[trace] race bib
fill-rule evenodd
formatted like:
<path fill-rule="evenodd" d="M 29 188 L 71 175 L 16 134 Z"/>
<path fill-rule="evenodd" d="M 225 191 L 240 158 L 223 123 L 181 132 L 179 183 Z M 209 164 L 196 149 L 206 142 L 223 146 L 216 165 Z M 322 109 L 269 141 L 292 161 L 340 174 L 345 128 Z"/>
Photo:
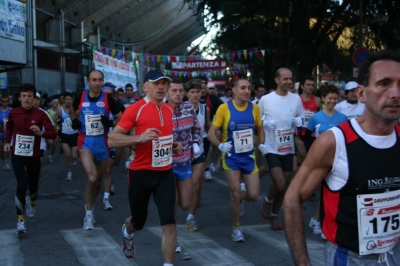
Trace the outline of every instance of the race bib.
<path fill-rule="evenodd" d="M 28 136 L 16 134 L 16 141 L 14 154 L 16 155 L 23 156 L 31 156 L 33 155 L 34 141 L 35 136 Z"/>
<path fill-rule="evenodd" d="M 101 122 L 101 115 L 99 114 L 95 114 L 97 115 L 85 115 L 85 121 L 86 135 L 89 136 L 93 136 L 100 135 L 104 134 L 104 128 L 102 123 Z"/>
<path fill-rule="evenodd" d="M 254 147 L 253 142 L 253 131 L 250 127 L 250 129 L 241 130 L 233 131 L 233 135 L 234 143 L 235 153 L 243 153 L 247 152 L 252 151 Z"/>
<path fill-rule="evenodd" d="M 71 131 L 73 130 L 72 126 L 72 122 L 70 118 L 66 118 L 62 124 L 62 128 L 66 131 Z"/>
<path fill-rule="evenodd" d="M 304 110 L 303 126 L 303 127 L 307 127 L 308 122 L 311 116 L 314 115 L 314 112 L 308 111 L 309 110 Z"/>
<path fill-rule="evenodd" d="M 393 249 L 400 237 L 400 190 L 396 190 L 398 191 L 376 194 L 357 195 L 357 213 L 358 223 L 359 245 L 359 254 L 362 255 L 383 253 Z"/>
<path fill-rule="evenodd" d="M 173 137 L 174 136 L 170 135 L 169 136 L 159 137 L 159 139 L 157 140 L 153 140 L 152 143 L 152 167 L 164 167 L 168 165 L 172 164 L 172 151 Z"/>
<path fill-rule="evenodd" d="M 276 129 L 275 132 L 275 142 L 276 148 L 278 152 L 288 152 L 292 151 L 294 146 L 293 143 L 293 130 L 291 129 Z"/>

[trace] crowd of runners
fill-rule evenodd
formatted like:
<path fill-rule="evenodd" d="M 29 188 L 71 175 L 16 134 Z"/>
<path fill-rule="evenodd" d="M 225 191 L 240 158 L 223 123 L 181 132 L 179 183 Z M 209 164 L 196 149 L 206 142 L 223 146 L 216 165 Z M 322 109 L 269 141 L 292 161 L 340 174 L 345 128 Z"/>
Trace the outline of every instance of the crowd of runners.
<path fill-rule="evenodd" d="M 98 194 L 103 191 L 102 209 L 113 210 L 109 195 L 113 193 L 112 170 L 125 156 L 124 166 L 128 175 L 128 199 L 131 212 L 122 225 L 122 248 L 126 258 L 133 258 L 135 253 L 134 236 L 146 223 L 149 200 L 152 195 L 157 206 L 162 232 L 161 249 L 165 266 L 173 265 L 175 254 L 181 251 L 176 228 L 177 208 L 187 210 L 186 229 L 193 233 L 201 229 L 195 217 L 202 195 L 203 181 L 212 179 L 211 174 L 223 169 L 230 193 L 229 206 L 232 222 L 231 240 L 235 242 L 245 242 L 245 236 L 239 219 L 244 213 L 244 202 L 261 200 L 260 213 L 274 231 L 285 229 L 295 265 L 310 265 L 303 230 L 309 230 L 327 240 L 324 265 L 375 265 L 382 262 L 395 266 L 400 259 L 400 231 L 398 206 L 400 202 L 400 164 L 396 161 L 400 150 L 400 128 L 397 124 L 400 117 L 400 56 L 398 52 L 386 51 L 369 55 L 360 69 L 358 81 L 350 81 L 343 86 L 326 85 L 316 88 L 313 76 L 303 76 L 296 92 L 291 69 L 282 67 L 275 72 L 276 89 L 267 93 L 267 88 L 259 84 L 253 89 L 248 79 L 239 79 L 219 98 L 215 84 L 204 79 L 193 79 L 186 82 L 168 76 L 161 69 L 152 69 L 144 76 L 142 96 L 135 91 L 131 83 L 120 89 L 105 81 L 102 71 L 94 70 L 88 74 L 87 83 L 89 90 L 74 95 L 68 92 L 54 97 L 45 103 L 42 96 L 32 84 L 22 84 L 19 89 L 19 102 L 11 106 L 7 96 L 1 96 L 0 138 L 2 167 L 4 171 L 13 170 L 17 181 L 15 198 L 18 234 L 27 233 L 26 217 L 35 218 L 42 159 L 46 150 L 50 164 L 59 145 L 64 157 L 66 173 L 65 182 L 74 182 L 72 166 L 80 162 L 86 174 L 86 183 L 84 191 L 83 230 L 94 229 L 95 217 L 94 206 Z M 321 199 L 308 228 L 304 224 L 303 204 L 309 197 L 317 197 Z M 387 209 L 389 214 L 383 217 L 365 202 L 385 198 L 387 204 L 377 206 Z M 268 171 L 272 179 L 272 184 L 265 193 L 260 192 L 260 180 Z M 370 223 L 374 227 L 369 236 L 358 229 L 366 228 Z M 281 207 L 284 213 L 284 224 L 279 220 Z"/>

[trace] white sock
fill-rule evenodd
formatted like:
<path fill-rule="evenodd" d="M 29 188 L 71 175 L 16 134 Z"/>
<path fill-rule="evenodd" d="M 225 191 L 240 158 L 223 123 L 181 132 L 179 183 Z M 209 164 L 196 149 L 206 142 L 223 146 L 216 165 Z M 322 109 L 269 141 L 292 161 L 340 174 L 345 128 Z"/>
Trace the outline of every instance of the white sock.
<path fill-rule="evenodd" d="M 241 192 L 245 192 L 246 191 L 246 187 L 245 183 L 240 183 Z"/>
<path fill-rule="evenodd" d="M 93 210 L 86 210 L 86 216 L 91 215 L 93 215 Z"/>
<path fill-rule="evenodd" d="M 266 197 L 268 196 L 265 196 L 265 201 L 268 202 L 272 202 L 272 200 L 270 200 Z"/>
<path fill-rule="evenodd" d="M 108 199 L 109 198 L 110 194 L 109 192 L 104 192 L 104 199 Z"/>
<path fill-rule="evenodd" d="M 126 227 L 124 230 L 124 237 L 128 239 L 132 239 L 134 235 L 134 233 L 130 234 L 127 232 Z"/>
<path fill-rule="evenodd" d="M 173 266 L 173 264 L 169 263 L 164 263 L 163 266 Z"/>
<path fill-rule="evenodd" d="M 194 215 L 190 214 L 189 213 L 186 220 L 188 221 L 193 220 L 194 220 Z"/>

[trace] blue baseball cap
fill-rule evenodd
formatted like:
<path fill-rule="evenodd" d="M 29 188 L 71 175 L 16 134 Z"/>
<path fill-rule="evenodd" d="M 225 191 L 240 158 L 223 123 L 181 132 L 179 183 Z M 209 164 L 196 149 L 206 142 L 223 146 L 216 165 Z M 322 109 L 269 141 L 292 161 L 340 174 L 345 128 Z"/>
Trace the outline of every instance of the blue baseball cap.
<path fill-rule="evenodd" d="M 166 75 L 166 74 L 163 70 L 159 69 L 156 68 L 151 70 L 145 75 L 143 83 L 144 83 L 148 82 L 146 81 L 155 82 L 159 80 L 164 78 L 170 80 L 168 81 L 172 81 L 172 79 Z"/>

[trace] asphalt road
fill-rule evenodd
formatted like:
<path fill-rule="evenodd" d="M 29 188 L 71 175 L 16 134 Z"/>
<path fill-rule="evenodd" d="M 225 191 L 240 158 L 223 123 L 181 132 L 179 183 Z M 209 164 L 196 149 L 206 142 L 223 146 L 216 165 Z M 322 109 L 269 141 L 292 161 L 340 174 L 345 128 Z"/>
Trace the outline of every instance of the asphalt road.
<path fill-rule="evenodd" d="M 42 170 L 35 218 L 26 220 L 27 233 L 21 236 L 16 235 L 16 215 L 14 202 L 16 183 L 13 171 L 0 171 L 0 265 L 25 266 L 71 266 L 80 265 L 87 266 L 97 265 L 101 266 L 118 265 L 162 265 L 163 261 L 160 249 L 161 231 L 156 208 L 152 200 L 149 205 L 149 215 L 144 229 L 135 234 L 136 256 L 131 260 L 126 259 L 121 250 L 121 227 L 126 217 L 130 214 L 127 196 L 127 185 L 123 162 L 113 170 L 116 193 L 110 200 L 115 209 L 107 212 L 101 208 L 102 194 L 98 197 L 95 207 L 96 224 L 95 230 L 89 231 L 83 230 L 84 204 L 84 186 L 86 178 L 81 163 L 74 167 L 72 182 L 65 182 L 66 172 L 62 155 L 56 153 L 53 164 L 46 161 L 48 152 L 46 152 Z M 178 239 L 182 247 L 182 253 L 177 254 L 174 265 L 277 265 L 284 266 L 293 264 L 283 231 L 273 231 L 259 213 L 260 201 L 253 203 L 245 202 L 245 215 L 240 219 L 246 241 L 242 243 L 233 242 L 230 236 L 232 229 L 228 205 L 229 193 L 222 171 L 213 175 L 213 180 L 204 183 L 202 201 L 195 217 L 200 228 L 199 232 L 190 232 L 183 227 L 188 211 L 178 210 Z M 324 240 L 307 228 L 306 234 L 309 253 L 314 265 L 322 265 Z M 307 225 L 316 208 L 318 197 L 306 202 L 305 224 Z M 261 191 L 263 195 L 271 182 L 269 174 L 261 179 Z"/>

